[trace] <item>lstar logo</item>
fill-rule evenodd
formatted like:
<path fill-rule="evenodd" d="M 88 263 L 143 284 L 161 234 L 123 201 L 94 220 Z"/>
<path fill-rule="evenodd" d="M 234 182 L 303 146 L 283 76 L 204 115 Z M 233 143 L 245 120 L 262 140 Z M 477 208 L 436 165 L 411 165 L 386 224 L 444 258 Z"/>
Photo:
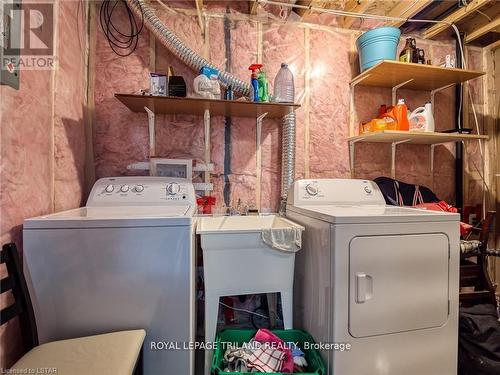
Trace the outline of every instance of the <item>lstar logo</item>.
<path fill-rule="evenodd" d="M 54 49 L 54 2 L 43 2 L 23 1 L 20 7 L 19 2 L 6 0 L 2 1 L 3 5 L 2 24 L 2 33 L 4 37 L 3 44 L 3 55 L 2 68 L 10 72 L 15 68 L 22 70 L 40 70 L 53 69 L 55 64 Z"/>

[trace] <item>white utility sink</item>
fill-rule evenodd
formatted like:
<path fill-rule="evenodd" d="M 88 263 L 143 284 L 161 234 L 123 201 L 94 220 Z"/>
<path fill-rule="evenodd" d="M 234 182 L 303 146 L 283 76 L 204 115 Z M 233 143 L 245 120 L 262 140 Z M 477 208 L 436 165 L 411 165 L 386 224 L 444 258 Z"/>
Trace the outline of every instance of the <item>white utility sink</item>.
<path fill-rule="evenodd" d="M 197 227 L 197 233 L 200 234 L 233 233 L 261 233 L 262 230 L 268 229 L 285 228 L 296 227 L 304 230 L 304 228 L 280 216 L 274 215 L 267 215 L 253 216 L 217 216 L 203 217 L 199 219 Z"/>
<path fill-rule="evenodd" d="M 277 215 L 264 215 L 262 216 L 225 216 L 199 217 L 197 224 L 197 232 L 201 237 L 201 245 L 203 252 L 205 296 L 205 341 L 210 342 L 215 340 L 217 317 L 220 297 L 264 293 L 280 293 L 282 305 L 284 329 L 293 329 L 293 287 L 295 252 L 301 248 L 300 240 L 303 227 Z M 209 369 L 211 353 L 205 352 L 205 365 L 206 373 Z M 279 243 L 289 243 L 290 247 L 284 246 L 279 250 L 274 241 L 270 241 L 270 237 Z M 266 244 L 270 242 L 273 246 Z"/>

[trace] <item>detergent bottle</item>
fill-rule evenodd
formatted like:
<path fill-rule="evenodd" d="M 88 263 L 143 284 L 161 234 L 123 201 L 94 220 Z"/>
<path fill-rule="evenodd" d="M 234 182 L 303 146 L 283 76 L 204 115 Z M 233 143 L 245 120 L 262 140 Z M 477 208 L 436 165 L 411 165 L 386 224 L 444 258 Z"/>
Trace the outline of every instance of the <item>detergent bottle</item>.
<path fill-rule="evenodd" d="M 201 74 L 195 78 L 193 83 L 195 96 L 210 99 L 220 99 L 220 85 L 218 81 L 219 70 L 215 69 L 205 66 L 200 71 Z"/>
<path fill-rule="evenodd" d="M 258 85 L 259 85 L 258 89 L 259 97 L 259 101 L 264 102 L 268 102 L 269 100 L 268 82 L 267 80 L 265 71 L 262 68 L 258 74 Z"/>
<path fill-rule="evenodd" d="M 412 113 L 408 115 L 409 123 L 409 131 L 414 131 L 435 132 L 435 127 L 434 120 L 432 110 L 432 106 L 430 102 L 427 102 L 424 107 L 420 107 L 414 110 Z"/>
<path fill-rule="evenodd" d="M 408 131 L 409 129 L 409 124 L 408 120 L 407 107 L 404 99 L 398 99 L 398 103 L 393 107 L 392 112 L 393 116 L 397 122 L 397 129 L 399 130 Z"/>
<path fill-rule="evenodd" d="M 384 114 L 379 114 L 379 117 L 386 120 L 388 122 L 389 119 L 393 119 L 397 123 L 390 126 L 395 130 L 399 130 L 408 131 L 409 129 L 409 124 L 408 120 L 407 107 L 405 103 L 404 99 L 399 99 L 397 105 L 388 107 L 385 107 L 386 111 Z M 381 112 L 385 109 L 382 105 L 379 111 Z M 386 130 L 392 130 L 391 128 Z"/>
<path fill-rule="evenodd" d="M 259 101 L 259 90 L 258 73 L 261 68 L 262 68 L 262 64 L 252 64 L 248 69 L 252 71 L 251 76 L 251 97 L 252 101 L 257 102 Z"/>

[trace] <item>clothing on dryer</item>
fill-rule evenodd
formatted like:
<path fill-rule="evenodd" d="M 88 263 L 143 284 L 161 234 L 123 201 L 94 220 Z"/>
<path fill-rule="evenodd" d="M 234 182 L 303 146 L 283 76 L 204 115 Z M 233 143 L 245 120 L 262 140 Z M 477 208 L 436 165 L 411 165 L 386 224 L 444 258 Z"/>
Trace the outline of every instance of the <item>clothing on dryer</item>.
<path fill-rule="evenodd" d="M 436 202 L 441 201 L 428 187 L 411 184 L 385 177 L 377 177 L 374 181 L 379 187 L 383 195 L 385 200 L 388 205 L 403 206 L 413 206 L 417 204 L 424 203 Z"/>

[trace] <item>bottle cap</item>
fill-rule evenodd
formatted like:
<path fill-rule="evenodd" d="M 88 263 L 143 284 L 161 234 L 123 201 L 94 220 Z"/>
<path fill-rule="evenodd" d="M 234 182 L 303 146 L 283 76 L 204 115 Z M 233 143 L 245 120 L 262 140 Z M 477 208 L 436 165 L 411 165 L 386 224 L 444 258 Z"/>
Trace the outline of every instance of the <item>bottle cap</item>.
<path fill-rule="evenodd" d="M 288 68 L 288 64 L 283 62 L 282 64 L 281 62 L 281 67 L 284 68 Z"/>

